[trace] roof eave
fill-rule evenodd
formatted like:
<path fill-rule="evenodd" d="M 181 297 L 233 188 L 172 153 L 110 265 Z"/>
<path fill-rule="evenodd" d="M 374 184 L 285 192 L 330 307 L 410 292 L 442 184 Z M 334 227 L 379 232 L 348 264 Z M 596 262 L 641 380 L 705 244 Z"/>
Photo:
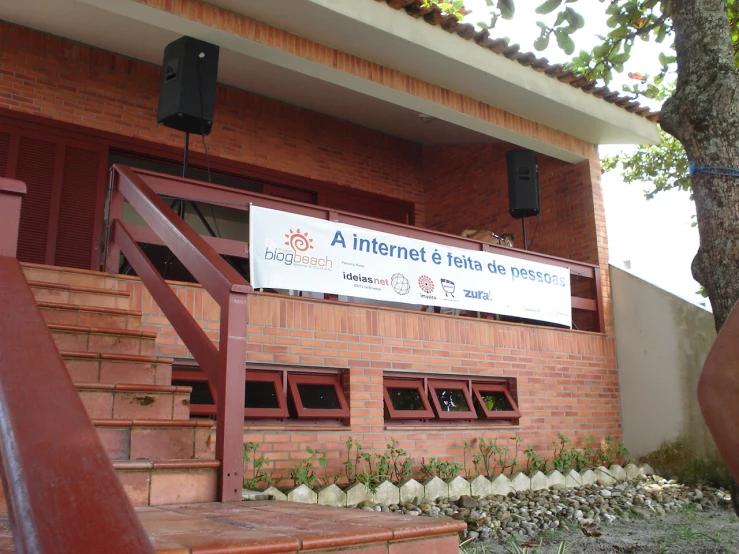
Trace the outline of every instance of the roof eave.
<path fill-rule="evenodd" d="M 403 11 L 390 8 L 384 2 L 321 0 L 302 0 L 303 10 L 313 7 L 317 17 L 337 28 L 336 15 L 342 20 L 341 31 L 328 34 L 307 17 L 295 17 L 293 10 L 271 11 L 258 17 L 265 22 L 338 49 L 395 69 L 570 135 L 592 144 L 655 144 L 659 142 L 659 132 L 654 122 L 595 95 L 589 94 L 564 82 L 482 47 L 476 43 L 429 24 L 422 18 L 413 18 Z"/>

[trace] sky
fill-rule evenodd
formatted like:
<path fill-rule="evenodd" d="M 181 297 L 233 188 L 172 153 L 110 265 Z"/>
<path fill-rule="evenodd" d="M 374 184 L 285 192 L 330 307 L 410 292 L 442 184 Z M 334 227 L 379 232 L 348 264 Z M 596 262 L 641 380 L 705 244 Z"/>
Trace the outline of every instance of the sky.
<path fill-rule="evenodd" d="M 644 191 L 651 187 L 646 183 L 624 184 L 618 170 L 603 174 L 602 182 L 609 242 L 610 263 L 650 282 L 695 304 L 708 306 L 708 301 L 695 293 L 700 287 L 691 276 L 690 265 L 699 245 L 698 229 L 691 226 L 695 209 L 689 193 L 677 190 L 658 193 L 652 201 L 645 198 Z M 535 8 L 544 0 L 516 0 L 517 13 L 513 21 L 500 21 L 491 34 L 496 37 L 507 37 L 524 51 L 531 51 L 553 63 L 568 61 L 568 56 L 558 49 L 553 39 L 548 50 L 537 52 L 533 47 L 533 42 L 539 35 L 539 27 L 535 25 L 536 21 L 552 22 L 558 10 L 547 16 L 536 15 Z M 569 5 L 585 17 L 585 27 L 572 37 L 576 43 L 576 51 L 589 50 L 600 42 L 595 34 L 606 34 L 604 3 L 593 0 L 580 0 Z M 666 48 L 662 45 L 638 41 L 633 50 L 632 61 L 626 67 L 626 72 L 657 73 L 659 66 L 657 60 L 659 51 Z M 486 0 L 465 0 L 465 7 L 473 12 L 464 19 L 469 23 L 488 22 Z M 606 145 L 600 147 L 601 156 L 633 151 L 636 147 L 628 145 Z M 630 83 L 624 72 L 623 77 L 618 77 L 608 86 L 613 90 L 620 90 L 621 84 Z M 650 108 L 658 110 L 660 105 L 648 104 Z"/>

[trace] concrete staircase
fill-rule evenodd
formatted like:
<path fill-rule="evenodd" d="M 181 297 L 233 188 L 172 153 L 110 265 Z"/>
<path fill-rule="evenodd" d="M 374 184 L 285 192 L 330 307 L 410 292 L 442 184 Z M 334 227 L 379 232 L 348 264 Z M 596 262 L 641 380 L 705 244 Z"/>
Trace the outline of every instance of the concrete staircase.
<path fill-rule="evenodd" d="M 44 318 L 87 411 L 132 503 L 137 506 L 209 502 L 215 500 L 219 462 L 215 460 L 211 447 L 212 420 L 190 419 L 190 387 L 171 386 L 172 359 L 155 356 L 157 334 L 141 330 L 142 314 L 131 309 L 130 293 L 111 289 L 116 283 L 109 274 L 48 266 L 23 264 L 24 272 Z"/>

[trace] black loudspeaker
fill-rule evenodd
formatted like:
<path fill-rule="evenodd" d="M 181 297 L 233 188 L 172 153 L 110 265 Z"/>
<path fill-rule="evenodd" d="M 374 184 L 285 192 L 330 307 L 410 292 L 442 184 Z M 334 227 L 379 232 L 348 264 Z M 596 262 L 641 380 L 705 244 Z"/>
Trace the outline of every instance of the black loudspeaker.
<path fill-rule="evenodd" d="M 508 151 L 507 156 L 507 166 L 509 190 L 509 212 L 512 217 L 519 218 L 538 215 L 540 211 L 538 172 L 535 152 L 526 150 L 519 151 Z"/>
<path fill-rule="evenodd" d="M 199 135 L 208 135 L 211 131 L 214 114 L 219 52 L 219 46 L 211 44 L 189 37 L 183 37 L 169 44 L 165 47 L 157 118 L 157 122 L 171 128 Z"/>

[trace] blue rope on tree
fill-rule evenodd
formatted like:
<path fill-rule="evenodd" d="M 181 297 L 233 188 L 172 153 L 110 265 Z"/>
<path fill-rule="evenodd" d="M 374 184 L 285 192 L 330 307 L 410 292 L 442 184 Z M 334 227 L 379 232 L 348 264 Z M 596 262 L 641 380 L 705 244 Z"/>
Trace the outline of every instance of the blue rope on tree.
<path fill-rule="evenodd" d="M 739 177 L 739 169 L 719 166 L 698 166 L 693 162 L 689 162 L 689 173 L 691 176 L 696 173 L 701 172 L 712 175 L 732 177 Z"/>

